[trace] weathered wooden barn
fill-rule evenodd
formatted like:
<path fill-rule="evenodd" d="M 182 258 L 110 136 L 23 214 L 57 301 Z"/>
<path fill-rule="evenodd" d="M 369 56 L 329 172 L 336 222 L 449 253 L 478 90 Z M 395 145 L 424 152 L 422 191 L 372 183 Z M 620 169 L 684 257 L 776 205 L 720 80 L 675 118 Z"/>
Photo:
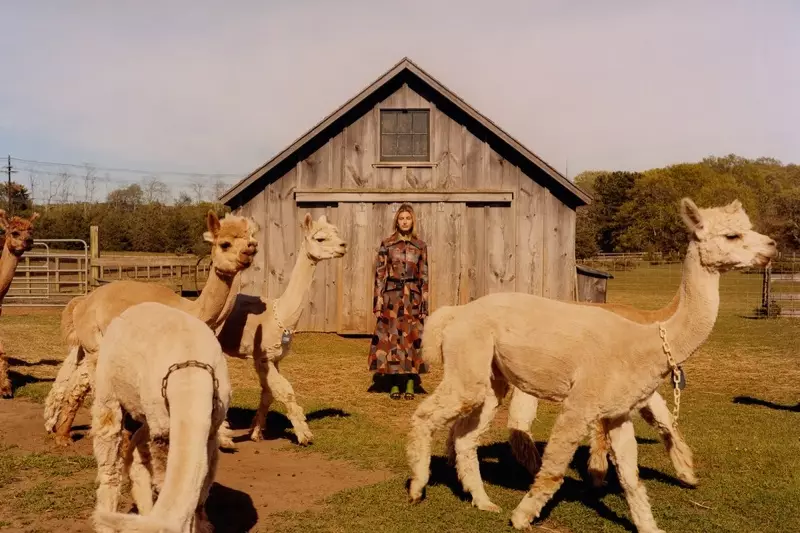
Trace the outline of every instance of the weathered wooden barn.
<path fill-rule="evenodd" d="M 236 212 L 252 216 L 262 225 L 257 263 L 247 272 L 245 292 L 277 298 L 286 287 L 300 242 L 300 220 L 305 213 L 324 214 L 339 227 L 348 244 L 348 253 L 343 258 L 320 263 L 299 329 L 306 331 L 327 331 L 347 334 L 372 333 L 375 320 L 371 312 L 374 263 L 380 240 L 391 233 L 392 216 L 401 202 L 411 202 L 418 216 L 420 237 L 428 243 L 432 310 L 440 305 L 464 303 L 485 294 L 500 291 L 521 291 L 561 299 L 576 298 L 575 208 L 590 201 L 587 194 L 408 59 L 404 59 L 279 154 L 231 188 L 221 199 Z"/>

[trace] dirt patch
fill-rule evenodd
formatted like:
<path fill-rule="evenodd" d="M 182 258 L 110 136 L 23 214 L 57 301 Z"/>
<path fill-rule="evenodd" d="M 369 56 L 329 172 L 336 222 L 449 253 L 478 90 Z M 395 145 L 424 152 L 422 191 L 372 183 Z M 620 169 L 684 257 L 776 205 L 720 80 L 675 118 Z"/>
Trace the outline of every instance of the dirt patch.
<path fill-rule="evenodd" d="M 339 491 L 380 482 L 392 477 L 391 472 L 362 470 L 345 461 L 333 461 L 313 453 L 299 453 L 291 449 L 294 445 L 282 438 L 258 443 L 245 440 L 237 444 L 237 452 L 221 454 L 218 472 L 208 503 L 208 513 L 217 533 L 263 530 L 268 526 L 268 515 L 289 510 L 298 511 L 320 507 L 324 499 Z M 92 456 L 90 439 L 82 438 L 88 429 L 89 416 L 86 409 L 82 409 L 76 420 L 78 440 L 69 448 L 59 447 L 43 430 L 42 405 L 23 399 L 0 401 L 0 447 L 17 446 L 22 453 L 44 453 L 68 456 Z M 51 530 L 56 524 L 46 524 L 34 517 L 0 517 L 0 529 L 14 533 Z M 55 528 L 60 531 L 76 532 L 91 531 L 87 518 L 94 503 L 93 498 L 86 503 L 87 511 L 74 519 L 59 522 Z M 95 474 L 93 468 L 74 476 L 85 482 Z M 26 479 L 23 483 L 33 485 L 42 480 Z M 236 436 L 245 435 L 245 431 L 237 431 Z"/>

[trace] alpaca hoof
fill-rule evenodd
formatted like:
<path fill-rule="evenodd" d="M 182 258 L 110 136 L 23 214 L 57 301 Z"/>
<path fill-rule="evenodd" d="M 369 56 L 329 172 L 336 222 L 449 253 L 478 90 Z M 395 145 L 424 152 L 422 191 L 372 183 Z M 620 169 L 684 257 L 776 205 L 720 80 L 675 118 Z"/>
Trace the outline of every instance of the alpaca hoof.
<path fill-rule="evenodd" d="M 56 435 L 54 439 L 56 444 L 63 447 L 67 447 L 72 445 L 73 443 L 71 436 L 67 435 L 66 436 L 62 435 Z"/>
<path fill-rule="evenodd" d="M 313 440 L 313 436 L 310 431 L 305 432 L 301 431 L 296 433 L 296 437 L 299 445 L 304 446 L 311 444 Z"/>
<path fill-rule="evenodd" d="M 251 431 L 250 436 L 250 440 L 256 442 L 260 442 L 264 439 L 263 438 L 262 432 L 260 428 L 255 428 Z"/>
<path fill-rule="evenodd" d="M 679 479 L 687 486 L 693 488 L 697 487 L 699 483 L 699 479 L 697 477 L 694 473 L 684 473 L 678 475 Z"/>
<path fill-rule="evenodd" d="M 218 441 L 218 445 L 219 449 L 224 450 L 233 450 L 237 449 L 235 443 L 231 440 L 226 438 L 227 439 L 221 439 Z"/>
<path fill-rule="evenodd" d="M 518 530 L 532 530 L 531 521 L 531 517 L 525 513 L 518 511 L 514 511 L 512 515 L 510 520 L 513 527 Z"/>
<path fill-rule="evenodd" d="M 593 488 L 601 488 L 606 485 L 606 471 L 594 471 L 590 470 L 590 476 Z"/>
<path fill-rule="evenodd" d="M 11 391 L 2 391 L 1 393 L 0 391 L 0 396 L 4 399 L 12 399 L 13 397 L 13 392 Z"/>
<path fill-rule="evenodd" d="M 489 512 L 498 513 L 502 511 L 501 507 L 497 505 L 490 501 L 489 501 L 479 503 L 473 502 L 473 506 L 474 506 L 480 510 Z"/>
<path fill-rule="evenodd" d="M 413 504 L 417 504 L 421 502 L 424 498 L 424 486 L 420 487 L 416 486 L 418 484 L 412 479 L 409 484 L 409 488 L 408 492 L 409 494 L 409 503 Z"/>

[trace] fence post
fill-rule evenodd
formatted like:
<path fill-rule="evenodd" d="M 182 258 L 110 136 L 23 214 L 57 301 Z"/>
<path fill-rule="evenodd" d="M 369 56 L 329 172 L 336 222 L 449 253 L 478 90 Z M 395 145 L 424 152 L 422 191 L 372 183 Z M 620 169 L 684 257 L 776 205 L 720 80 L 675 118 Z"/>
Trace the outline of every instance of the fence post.
<path fill-rule="evenodd" d="M 99 266 L 95 264 L 94 260 L 100 258 L 99 241 L 99 227 L 94 225 L 90 227 L 90 259 L 91 263 L 90 274 L 90 284 L 92 288 L 96 288 L 99 284 L 100 272 Z"/>

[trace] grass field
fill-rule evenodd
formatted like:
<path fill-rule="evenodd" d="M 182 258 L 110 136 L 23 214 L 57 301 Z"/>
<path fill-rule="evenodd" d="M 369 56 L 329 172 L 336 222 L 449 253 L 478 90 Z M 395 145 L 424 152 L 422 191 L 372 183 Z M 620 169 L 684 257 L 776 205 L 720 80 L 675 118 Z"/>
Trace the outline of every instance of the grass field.
<path fill-rule="evenodd" d="M 734 274 L 723 276 L 721 312 L 713 334 L 704 347 L 685 365 L 688 383 L 683 395 L 680 426 L 694 453 L 701 486 L 692 490 L 679 485 L 656 432 L 637 418 L 640 471 L 661 529 L 677 532 L 777 532 L 800 531 L 800 319 L 756 320 L 749 318 L 760 297 L 761 276 Z M 367 340 L 320 334 L 299 334 L 294 341 L 294 353 L 281 365 L 309 416 L 316 443 L 304 450 L 286 442 L 298 454 L 318 454 L 396 473 L 383 483 L 337 493 L 320 510 L 275 514 L 258 531 L 299 532 L 460 532 L 511 531 L 507 519 L 529 485 L 531 477 L 511 459 L 505 440 L 505 408 L 501 410 L 481 448 L 481 472 L 490 495 L 504 510 L 498 515 L 477 511 L 461 495 L 453 468 L 447 466 L 442 455 L 444 434 L 438 436 L 427 499 L 417 507 L 407 504 L 404 487 L 407 476 L 404 449 L 409 417 L 424 395 L 413 401 L 391 401 L 386 394 L 370 393 L 371 376 L 366 370 Z M 86 512 L 93 504 L 91 477 L 94 473 L 92 461 L 67 462 L 62 455 L 26 455 L 12 448 L 0 450 L 0 512 L 32 520 L 43 512 L 64 518 Z M 612 468 L 607 488 L 595 490 L 585 481 L 586 445 L 580 447 L 563 486 L 545 512 L 545 521 L 535 524 L 543 531 L 576 532 L 609 532 L 634 531 L 626 504 Z M 58 314 L 51 312 L 2 316 L 0 330 L 7 352 L 30 362 L 64 356 L 57 334 Z M 655 309 L 670 300 L 680 280 L 679 266 L 648 266 L 617 273 L 609 285 L 609 300 Z M 248 362 L 231 360 L 230 367 L 235 386 L 234 406 L 247 420 L 258 399 L 257 382 Z M 33 380 L 55 375 L 56 366 L 38 365 L 17 369 L 29 381 L 16 394 L 41 401 L 50 384 Z M 535 437 L 544 445 L 556 412 L 553 405 L 543 405 L 534 428 Z M 431 392 L 441 377 L 437 369 L 423 377 L 423 387 Z M 661 389 L 671 406 L 672 396 L 665 384 Z M 8 519 L 0 515 L 0 530 Z M 20 476 L 29 481 L 21 489 Z"/>

